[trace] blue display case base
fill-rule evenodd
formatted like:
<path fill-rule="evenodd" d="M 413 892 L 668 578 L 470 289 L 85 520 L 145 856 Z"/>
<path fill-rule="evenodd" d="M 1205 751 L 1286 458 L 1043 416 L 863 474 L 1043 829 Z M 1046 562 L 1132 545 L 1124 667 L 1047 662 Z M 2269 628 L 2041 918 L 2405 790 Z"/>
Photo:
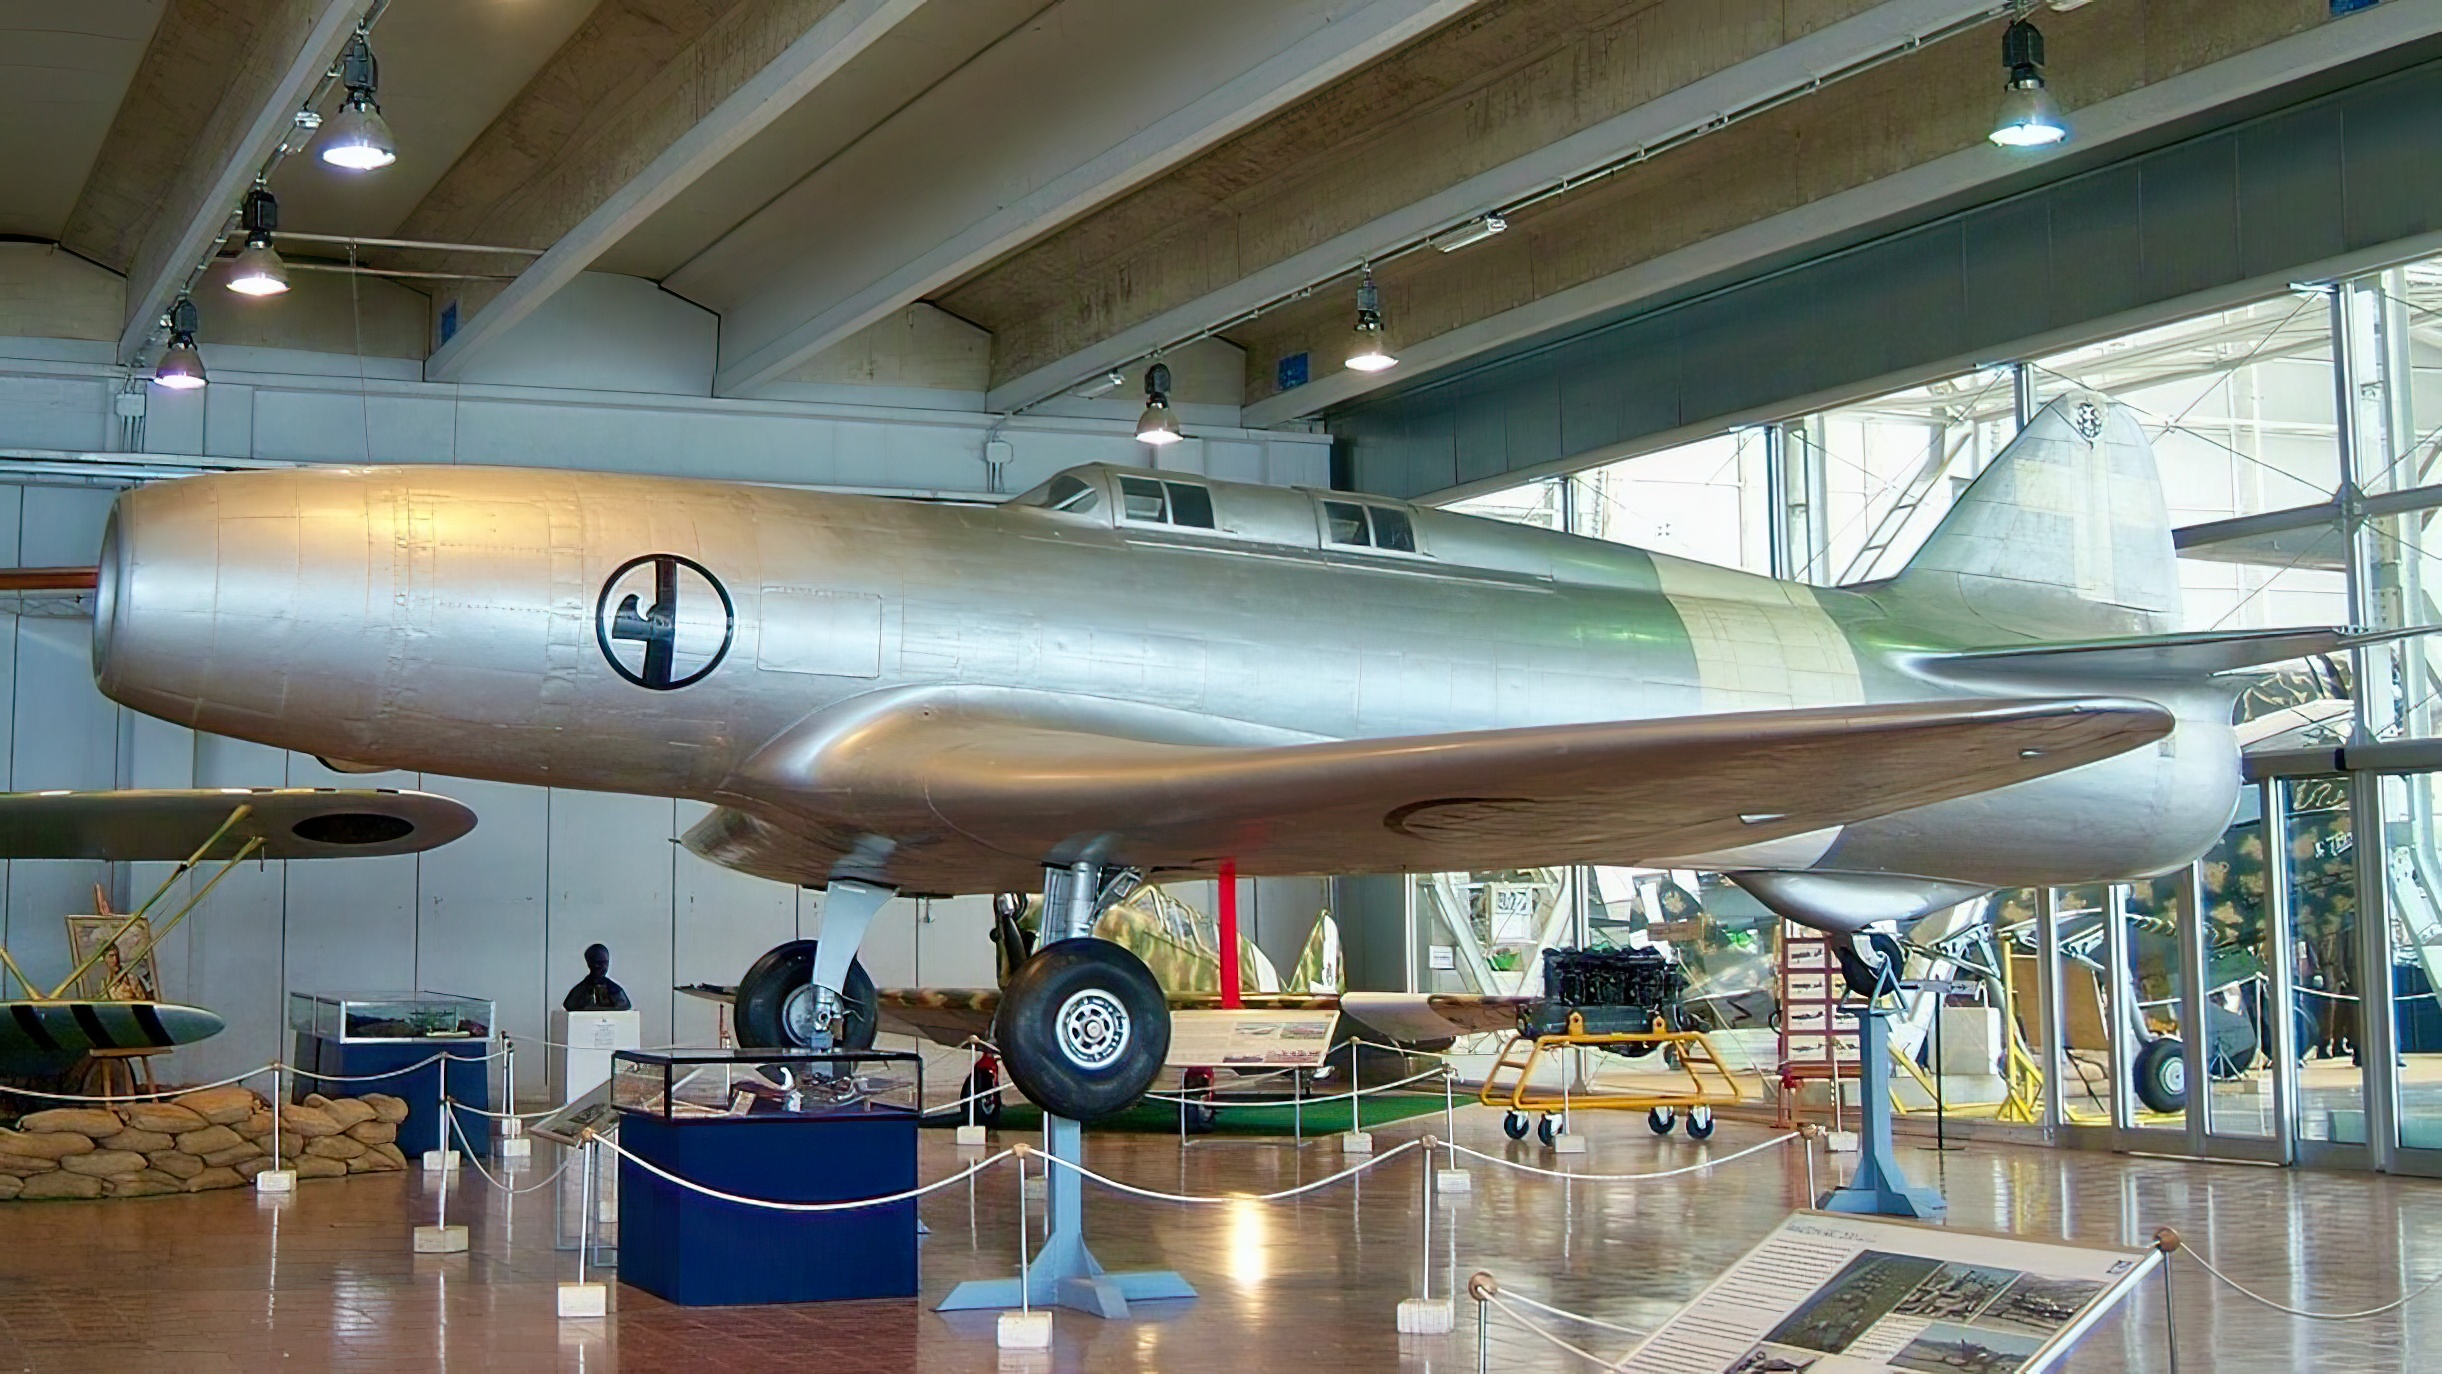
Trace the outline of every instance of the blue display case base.
<path fill-rule="evenodd" d="M 1046 1203 L 1051 1219 L 1050 1232 L 1023 1279 L 972 1280 L 958 1285 L 935 1309 L 941 1311 L 993 1310 L 1030 1306 L 1063 1307 L 1112 1321 L 1129 1317 L 1129 1302 L 1196 1298 L 1194 1288 L 1175 1271 L 1107 1272 L 1085 1245 L 1082 1224 L 1082 1177 L 1070 1170 L 1046 1164 Z M 1077 1121 L 1046 1115 L 1044 1151 L 1073 1164 L 1082 1164 L 1082 1131 Z"/>
<path fill-rule="evenodd" d="M 1911 1186 L 1899 1166 L 1893 1141 L 1888 1022 L 1891 1009 L 1870 1004 L 1849 1014 L 1860 1016 L 1860 1069 L 1861 1121 L 1859 1162 L 1849 1184 L 1824 1194 L 1817 1202 L 1819 1211 L 1938 1220 L 1946 1214 L 1946 1202 L 1937 1190 Z"/>

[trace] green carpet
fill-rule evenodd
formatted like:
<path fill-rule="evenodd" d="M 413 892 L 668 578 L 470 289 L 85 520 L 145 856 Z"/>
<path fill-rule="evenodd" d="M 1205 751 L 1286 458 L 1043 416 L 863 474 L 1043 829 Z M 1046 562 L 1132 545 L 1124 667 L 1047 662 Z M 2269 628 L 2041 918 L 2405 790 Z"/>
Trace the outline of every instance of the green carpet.
<path fill-rule="evenodd" d="M 1298 1115 L 1293 1105 L 1234 1107 L 1221 1103 L 1214 1135 L 1287 1136 L 1294 1133 Z M 1383 1094 L 1362 1099 L 1362 1118 L 1367 1129 L 1442 1111 L 1445 1099 L 1439 1095 Z M 1126 1111 L 1094 1122 L 1093 1129 L 1140 1133 L 1174 1134 L 1179 1130 L 1178 1109 L 1175 1103 L 1147 1100 Z M 1304 1111 L 1303 1130 L 1309 1137 L 1344 1133 L 1350 1126 L 1349 1104 L 1343 1100 L 1308 1106 Z M 1040 1127 L 1042 1113 L 1034 1106 L 1013 1102 L 1004 1106 L 996 1130 L 1034 1130 Z M 926 1117 L 924 1125 L 945 1128 L 963 1123 L 963 1117 Z"/>

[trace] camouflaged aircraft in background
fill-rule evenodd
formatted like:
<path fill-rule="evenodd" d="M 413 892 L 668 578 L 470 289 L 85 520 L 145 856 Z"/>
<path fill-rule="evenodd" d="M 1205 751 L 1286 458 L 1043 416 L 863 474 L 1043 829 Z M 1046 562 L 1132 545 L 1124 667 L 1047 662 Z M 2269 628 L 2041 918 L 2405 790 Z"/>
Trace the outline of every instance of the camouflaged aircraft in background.
<path fill-rule="evenodd" d="M 993 1034 L 1016 1085 L 1050 1112 L 1090 1120 L 1135 1102 L 1167 1057 L 1168 997 L 1142 958 L 1094 934 L 1103 911 L 1147 880 L 1495 869 L 1593 864 L 1724 871 L 1779 915 L 1830 931 L 1851 982 L 1873 986 L 1891 951 L 1855 937 L 2001 888 L 2128 879 L 2179 868 L 2212 845 L 2230 818 L 2240 779 L 2227 671 L 2350 646 L 2342 629 L 2180 634 L 2169 517 L 2149 446 L 2133 417 L 2083 391 L 2051 401 L 1967 489 L 1896 577 L 1825 589 L 1383 498 L 1088 464 L 999 507 L 608 473 L 447 466 L 272 470 L 192 476 L 123 493 L 107 530 L 96 589 L 95 679 L 111 699 L 185 726 L 315 754 L 336 765 L 700 799 L 716 807 L 685 839 L 699 855 L 754 875 L 826 888 L 821 941 L 773 950 L 739 984 L 738 1028 L 760 1043 L 835 1045 L 848 1032 L 855 954 L 873 917 L 896 895 L 1045 891 L 1045 938 L 1000 991 Z"/>

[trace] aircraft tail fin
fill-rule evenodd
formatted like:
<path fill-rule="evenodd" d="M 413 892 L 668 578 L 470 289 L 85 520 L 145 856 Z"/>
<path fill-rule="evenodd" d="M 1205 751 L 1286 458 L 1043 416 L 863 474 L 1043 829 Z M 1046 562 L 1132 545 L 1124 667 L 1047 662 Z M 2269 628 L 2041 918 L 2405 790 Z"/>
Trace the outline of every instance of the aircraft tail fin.
<path fill-rule="evenodd" d="M 1290 976 L 1288 989 L 1299 994 L 1326 994 L 1345 991 L 1345 975 L 1338 928 L 1328 911 L 1321 914 Z"/>
<path fill-rule="evenodd" d="M 1901 594 L 1954 602 L 1995 626 L 2028 637 L 2146 633 L 2166 629 L 2180 602 L 2169 515 L 2152 450 L 2134 415 L 2099 393 L 2080 390 L 2051 400 L 1959 497 L 1930 537 L 1891 584 Z"/>

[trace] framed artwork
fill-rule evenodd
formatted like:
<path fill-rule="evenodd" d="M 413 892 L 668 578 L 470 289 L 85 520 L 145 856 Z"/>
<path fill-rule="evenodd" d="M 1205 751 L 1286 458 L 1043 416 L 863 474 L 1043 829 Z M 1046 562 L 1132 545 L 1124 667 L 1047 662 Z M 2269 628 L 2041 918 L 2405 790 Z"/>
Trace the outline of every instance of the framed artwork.
<path fill-rule="evenodd" d="M 76 995 L 93 1000 L 159 1001 L 159 978 L 155 954 L 147 948 L 153 940 L 148 919 L 133 920 L 123 915 L 71 915 L 66 917 L 71 968 L 100 951 L 100 958 L 79 978 Z"/>

